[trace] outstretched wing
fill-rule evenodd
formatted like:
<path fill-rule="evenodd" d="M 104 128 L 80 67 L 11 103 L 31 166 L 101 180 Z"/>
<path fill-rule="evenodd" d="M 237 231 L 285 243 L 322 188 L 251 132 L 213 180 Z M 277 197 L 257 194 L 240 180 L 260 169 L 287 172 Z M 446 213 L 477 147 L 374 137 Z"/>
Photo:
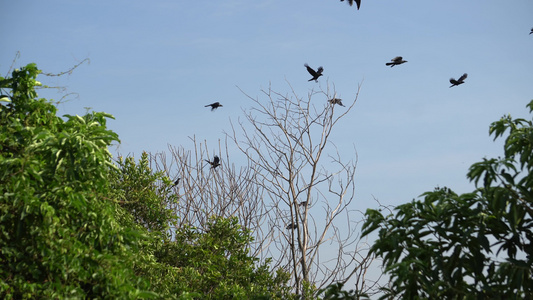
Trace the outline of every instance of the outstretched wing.
<path fill-rule="evenodd" d="M 465 73 L 457 80 L 460 82 L 464 81 L 467 77 L 468 76 L 467 73 Z"/>
<path fill-rule="evenodd" d="M 304 65 L 307 69 L 308 72 L 314 77 L 318 75 L 316 71 L 311 68 L 308 64 L 304 64 Z"/>
<path fill-rule="evenodd" d="M 357 8 L 359 11 L 361 0 L 355 0 L 356 5 L 357 5 Z M 348 4 L 351 6 L 353 5 L 354 1 L 354 0 L 348 0 Z M 341 0 L 342 3 L 345 0 Z"/>
<path fill-rule="evenodd" d="M 214 165 L 218 165 L 220 161 L 219 157 L 215 155 L 213 161 L 213 163 Z"/>
<path fill-rule="evenodd" d="M 398 63 L 402 61 L 403 59 L 403 57 L 399 56 L 396 57 L 391 60 L 392 61 L 396 63 Z"/>
<path fill-rule="evenodd" d="M 323 71 L 324 70 L 322 66 L 320 66 L 317 71 L 317 74 L 321 74 Z"/>

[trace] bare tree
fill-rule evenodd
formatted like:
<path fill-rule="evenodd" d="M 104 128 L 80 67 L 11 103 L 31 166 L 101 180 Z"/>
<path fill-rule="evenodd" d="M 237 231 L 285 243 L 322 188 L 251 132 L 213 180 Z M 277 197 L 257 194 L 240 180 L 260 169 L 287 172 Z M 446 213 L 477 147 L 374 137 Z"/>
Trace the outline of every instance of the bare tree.
<path fill-rule="evenodd" d="M 169 146 L 170 157 L 164 152 L 151 154 L 151 168 L 156 170 L 165 172 L 168 177 L 178 183 L 172 186 L 178 197 L 178 201 L 172 208 L 179 217 L 176 227 L 180 228 L 183 224 L 195 226 L 202 229 L 210 216 L 234 217 L 238 218 L 242 227 L 251 231 L 256 234 L 261 234 L 266 213 L 262 198 L 262 187 L 255 185 L 253 169 L 246 167 L 236 168 L 230 159 L 227 149 L 227 143 L 222 144 L 219 140 L 218 150 L 210 152 L 206 142 L 200 143 L 192 136 L 193 150 L 186 150 L 183 146 L 179 147 Z M 253 249 L 258 249 L 252 254 L 257 255 L 261 248 L 261 239 L 256 239 Z M 217 168 L 213 167 L 211 160 L 215 156 L 219 157 Z"/>
<path fill-rule="evenodd" d="M 170 157 L 165 152 L 153 154 L 151 161 L 153 170 L 165 172 L 175 185 L 172 186 L 179 199 L 173 208 L 179 218 L 176 228 L 185 224 L 202 228 L 210 216 L 237 217 L 244 229 L 250 229 L 255 239 L 251 246 L 251 254 L 263 260 L 270 259 L 272 268 L 282 268 L 290 273 L 295 291 L 304 297 L 335 282 L 354 284 L 360 293 L 368 293 L 377 282 L 364 279 L 375 257 L 368 255 L 368 244 L 360 239 L 358 227 L 363 222 L 363 213 L 353 208 L 355 184 L 354 180 L 357 158 L 355 149 L 347 151 L 353 155 L 351 160 L 343 161 L 339 150 L 331 140 L 333 130 L 342 118 L 348 115 L 356 103 L 359 93 L 360 85 L 352 101 L 344 100 L 346 107 L 330 99 L 338 99 L 334 90 L 311 91 L 305 100 L 298 97 L 292 88 L 290 95 L 283 95 L 270 89 L 262 91 L 265 100 L 255 99 L 245 94 L 253 103 L 253 108 L 244 111 L 245 121 L 232 126 L 232 130 L 214 149 L 192 137 L 192 150 L 169 145 Z M 231 156 L 244 166 L 236 167 L 229 155 L 228 139 L 233 149 L 237 148 L 243 154 L 241 158 L 234 150 Z M 219 157 L 216 168 L 211 164 L 215 156 Z"/>
<path fill-rule="evenodd" d="M 360 84 L 353 100 L 344 107 L 335 105 L 327 99 L 336 99 L 336 92 L 329 90 L 311 91 L 306 100 L 299 97 L 289 83 L 291 94 L 284 95 L 269 88 L 262 91 L 265 101 L 254 98 L 243 92 L 254 104 L 253 108 L 245 112 L 246 122 L 239 121 L 237 125 L 232 123 L 232 131 L 228 135 L 247 158 L 253 175 L 250 179 L 264 191 L 263 200 L 266 207 L 267 227 L 262 232 L 268 234 L 262 236 L 264 250 L 261 257 L 273 257 L 275 264 L 291 273 L 295 291 L 305 296 L 311 287 L 322 288 L 336 281 L 346 282 L 353 276 L 359 276 L 358 283 L 364 290 L 365 284 L 360 281 L 373 257 L 362 254 L 357 227 L 363 218 L 354 218 L 355 211 L 350 205 L 354 199 L 354 178 L 356 167 L 357 155 L 354 149 L 352 161 L 342 161 L 339 151 L 331 139 L 333 130 L 342 118 L 348 115 L 358 99 Z"/>

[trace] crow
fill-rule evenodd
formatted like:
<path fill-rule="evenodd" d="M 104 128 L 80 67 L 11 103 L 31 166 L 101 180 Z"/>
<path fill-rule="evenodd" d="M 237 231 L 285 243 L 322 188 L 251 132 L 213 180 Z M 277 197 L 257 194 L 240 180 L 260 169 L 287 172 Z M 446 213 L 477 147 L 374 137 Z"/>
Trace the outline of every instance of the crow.
<path fill-rule="evenodd" d="M 177 180 L 175 180 L 174 185 L 171 187 L 174 187 L 178 185 L 180 181 L 181 178 L 177 178 Z"/>
<path fill-rule="evenodd" d="M 452 85 L 449 87 L 457 86 L 464 83 L 464 81 L 467 77 L 468 76 L 467 73 L 465 73 L 457 80 L 453 79 L 455 78 L 450 78 L 450 80 L 449 80 Z"/>
<path fill-rule="evenodd" d="M 218 102 L 214 102 L 214 103 L 206 105 L 205 106 L 205 107 L 209 107 L 210 106 L 212 111 L 218 108 L 218 107 L 222 107 L 224 105 L 222 105 Z"/>
<path fill-rule="evenodd" d="M 342 104 L 342 99 L 336 98 L 334 98 L 327 101 L 334 105 L 337 104 L 344 107 L 343 102 Z"/>
<path fill-rule="evenodd" d="M 357 5 L 357 9 L 359 10 L 361 2 L 361 0 L 355 0 L 356 5 Z M 354 1 L 354 0 L 348 0 L 348 4 L 351 6 L 353 5 Z M 344 0 L 339 0 L 342 2 L 344 2 Z"/>
<path fill-rule="evenodd" d="M 402 64 L 408 61 L 402 60 L 404 59 L 400 56 L 398 56 L 390 60 L 393 62 L 386 63 L 386 66 L 390 66 L 393 67 L 393 66 Z"/>
<path fill-rule="evenodd" d="M 219 157 L 215 155 L 213 160 L 212 162 L 208 160 L 204 160 L 209 163 L 213 169 L 219 166 L 220 166 L 220 161 Z"/>
<path fill-rule="evenodd" d="M 315 82 L 317 82 L 319 77 L 322 76 L 323 68 L 321 65 L 316 71 L 310 67 L 309 66 L 308 64 L 304 64 L 304 65 L 307 69 L 307 71 L 314 77 L 308 80 L 309 81 L 315 80 Z"/>
<path fill-rule="evenodd" d="M 299 225 L 292 223 L 291 223 L 285 228 L 288 229 L 293 229 L 293 230 L 299 227 L 297 226 Z"/>

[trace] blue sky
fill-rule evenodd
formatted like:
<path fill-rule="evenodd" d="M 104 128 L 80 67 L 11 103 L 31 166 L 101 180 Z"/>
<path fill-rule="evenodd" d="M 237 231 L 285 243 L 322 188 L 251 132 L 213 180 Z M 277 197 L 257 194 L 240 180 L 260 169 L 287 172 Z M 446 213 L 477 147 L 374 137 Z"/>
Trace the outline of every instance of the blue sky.
<path fill-rule="evenodd" d="M 357 201 L 362 209 L 375 206 L 374 197 L 384 204 L 404 203 L 437 186 L 447 186 L 459 192 L 468 192 L 474 188 L 464 177 L 469 166 L 485 157 L 495 157 L 502 154 L 501 142 L 493 142 L 487 131 L 490 123 L 509 113 L 516 117 L 527 117 L 526 105 L 533 97 L 533 35 L 528 35 L 533 23 L 533 1 L 527 0 L 506 2 L 491 0 L 453 1 L 391 0 L 363 0 L 360 11 L 336 0 L 309 0 L 152 1 L 0 0 L 0 73 L 5 76 L 18 50 L 17 68 L 33 61 L 45 72 L 56 73 L 66 70 L 88 57 L 91 64 L 82 64 L 72 75 L 40 79 L 46 84 L 64 86 L 77 95 L 59 107 L 61 114 L 83 114 L 86 107 L 113 114 L 116 118 L 108 123 L 121 137 L 120 153 L 138 156 L 144 150 L 151 152 L 167 151 L 167 145 L 193 147 L 188 137 L 194 136 L 214 147 L 230 128 L 229 119 L 236 121 L 252 103 L 237 87 L 254 97 L 270 84 L 274 90 L 284 93 L 290 92 L 288 81 L 300 96 L 306 96 L 311 89 L 334 84 L 340 99 L 353 101 L 358 85 L 362 84 L 358 101 L 350 114 L 341 122 L 333 140 L 347 159 L 353 159 L 353 146 L 358 152 Z M 318 84 L 310 81 L 303 63 L 326 69 Z M 466 71 L 469 75 L 465 84 L 449 89 L 449 77 L 458 77 Z M 403 56 L 409 62 L 391 69 L 384 64 L 397 55 Z M 60 99 L 62 94 L 52 90 L 41 90 L 41 97 Z M 225 106 L 213 112 L 203 106 L 218 100 Z"/>

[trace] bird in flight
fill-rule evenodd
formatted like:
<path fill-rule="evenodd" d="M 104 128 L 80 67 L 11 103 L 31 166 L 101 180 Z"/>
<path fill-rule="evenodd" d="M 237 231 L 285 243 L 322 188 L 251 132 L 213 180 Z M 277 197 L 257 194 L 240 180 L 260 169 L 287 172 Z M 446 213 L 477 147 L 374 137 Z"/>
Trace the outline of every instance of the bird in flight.
<path fill-rule="evenodd" d="M 315 80 L 315 82 L 317 82 L 319 77 L 323 75 L 322 73 L 324 69 L 323 68 L 321 65 L 316 71 L 309 66 L 308 64 L 304 64 L 304 65 L 307 69 L 307 71 L 314 77 L 308 80 L 309 81 Z"/>
<path fill-rule="evenodd" d="M 390 66 L 393 67 L 393 66 L 402 64 L 408 61 L 403 60 L 403 57 L 399 56 L 398 56 L 396 57 L 392 59 L 391 58 L 391 62 L 386 63 L 386 66 Z"/>
<path fill-rule="evenodd" d="M 359 10 L 361 2 L 361 0 L 355 0 L 356 6 L 357 4 L 357 9 Z M 350 6 L 352 6 L 354 2 L 354 0 L 349 0 L 347 1 Z M 344 2 L 344 0 L 339 0 L 342 2 Z"/>
<path fill-rule="evenodd" d="M 218 107 L 222 107 L 224 105 L 222 105 L 218 102 L 214 102 L 214 103 L 206 105 L 205 106 L 205 107 L 209 107 L 210 106 L 212 111 L 218 108 Z"/>
<path fill-rule="evenodd" d="M 342 104 L 342 99 L 336 98 L 334 98 L 327 101 L 334 105 L 336 104 L 344 107 L 343 102 Z"/>
<path fill-rule="evenodd" d="M 449 80 L 452 85 L 449 87 L 457 86 L 464 83 L 464 81 L 467 77 L 468 76 L 467 73 L 465 73 L 457 80 L 453 79 L 455 78 L 450 78 L 450 80 Z"/>
<path fill-rule="evenodd" d="M 291 223 L 285 228 L 288 229 L 294 229 L 298 228 L 297 224 Z"/>
<path fill-rule="evenodd" d="M 220 166 L 220 161 L 219 157 L 215 155 L 213 159 L 213 161 L 205 160 L 205 161 L 209 163 L 213 169 L 219 166 Z"/>

